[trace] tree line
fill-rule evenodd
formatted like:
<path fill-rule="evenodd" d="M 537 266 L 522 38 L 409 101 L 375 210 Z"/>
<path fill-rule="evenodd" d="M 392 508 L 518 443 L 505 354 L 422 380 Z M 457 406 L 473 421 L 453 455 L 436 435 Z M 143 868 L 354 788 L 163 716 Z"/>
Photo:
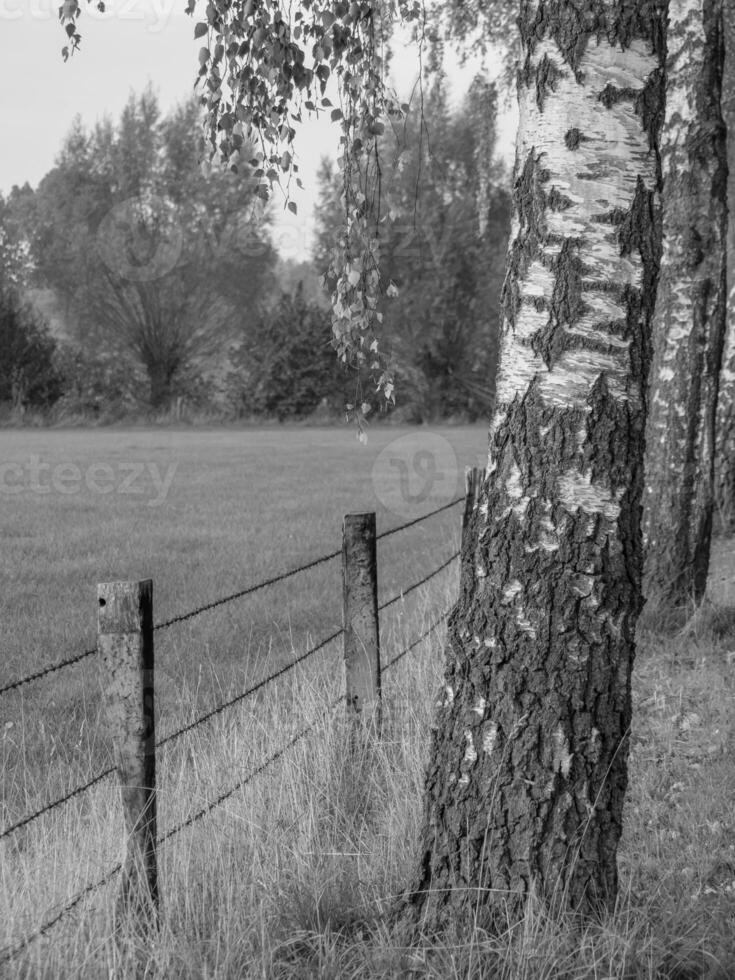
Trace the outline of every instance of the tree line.
<path fill-rule="evenodd" d="M 131 96 L 116 123 L 107 118 L 88 129 L 76 118 L 51 169 L 36 187 L 16 187 L 0 201 L 3 361 L 0 371 L 0 398 L 16 418 L 32 408 L 56 418 L 114 419 L 141 412 L 164 413 L 184 398 L 188 407 L 226 417 L 304 418 L 322 405 L 334 417 L 348 404 L 363 401 L 367 375 L 340 365 L 335 357 L 327 295 L 320 283 L 341 221 L 335 169 L 325 160 L 319 178 L 320 194 L 315 249 L 300 262 L 280 259 L 273 243 L 273 208 L 265 205 L 249 167 L 233 172 L 201 169 L 201 111 L 193 99 L 163 116 L 153 91 Z M 502 277 L 510 199 L 501 165 L 481 173 L 477 120 L 493 128 L 498 111 L 495 88 L 476 82 L 459 108 L 451 110 L 443 78 L 436 80 L 421 112 L 411 112 L 388 146 L 383 200 L 391 218 L 381 228 L 384 263 L 399 291 L 398 299 L 382 303 L 402 384 L 397 416 L 409 421 L 488 417 L 492 403 Z M 477 208 L 479 194 L 485 194 L 482 215 Z"/>

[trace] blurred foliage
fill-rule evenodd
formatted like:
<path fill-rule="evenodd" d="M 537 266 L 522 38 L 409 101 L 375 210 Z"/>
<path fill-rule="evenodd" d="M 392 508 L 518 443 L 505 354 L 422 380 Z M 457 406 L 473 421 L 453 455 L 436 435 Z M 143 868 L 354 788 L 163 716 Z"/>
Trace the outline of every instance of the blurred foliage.
<path fill-rule="evenodd" d="M 381 264 L 396 296 L 383 300 L 383 348 L 393 351 L 402 417 L 415 421 L 427 421 L 454 416 L 475 420 L 492 410 L 499 340 L 500 301 L 510 220 L 510 196 L 502 166 L 493 162 L 498 97 L 494 86 L 476 78 L 461 106 L 453 112 L 449 107 L 444 79 L 440 74 L 428 93 L 423 109 L 410 112 L 403 126 L 392 131 L 381 177 Z M 340 220 L 340 179 L 326 162 L 320 172 L 320 198 L 317 210 L 316 266 L 326 271 Z"/>
<path fill-rule="evenodd" d="M 331 413 L 341 410 L 350 393 L 350 384 L 354 395 L 354 375 L 350 377 L 337 360 L 332 343 L 330 310 L 322 303 L 308 299 L 303 284 L 299 282 L 292 292 L 284 291 L 274 304 L 261 306 L 258 317 L 237 345 L 231 357 L 236 371 L 229 379 L 229 399 L 237 415 L 276 417 L 279 421 L 306 417 L 321 405 Z"/>
<path fill-rule="evenodd" d="M 62 392 L 62 380 L 54 361 L 56 344 L 43 321 L 29 305 L 23 303 L 16 289 L 8 283 L 0 283 L 0 390 L 0 402 L 8 402 L 15 416 L 22 416 L 28 408 L 48 409 L 57 401 Z"/>
<path fill-rule="evenodd" d="M 87 418 L 98 421 L 110 421 L 121 419 L 139 407 L 136 392 L 141 380 L 131 365 L 100 349 L 87 349 L 72 342 L 58 344 L 55 359 L 56 370 L 61 380 L 63 393 L 55 407 L 55 416 L 66 419 Z"/>
<path fill-rule="evenodd" d="M 191 101 L 162 118 L 154 94 L 149 90 L 130 98 L 117 123 L 107 118 L 89 131 L 76 119 L 52 168 L 35 191 L 27 185 L 0 199 L 0 264 L 6 284 L 44 310 L 54 336 L 40 325 L 35 351 L 54 379 L 55 416 L 109 420 L 182 406 L 223 414 L 301 418 L 318 409 L 329 416 L 370 409 L 370 364 L 347 371 L 337 360 L 327 288 L 321 279 L 343 226 L 342 182 L 328 163 L 320 168 L 314 260 L 278 258 L 270 242 L 267 211 L 247 175 L 198 168 L 199 108 Z M 380 259 L 392 298 L 380 299 L 381 343 L 395 364 L 399 406 L 391 411 L 404 421 L 434 421 L 448 417 L 475 419 L 491 413 L 499 331 L 499 305 L 509 220 L 507 177 L 494 159 L 497 94 L 494 86 L 477 79 L 458 108 L 450 108 L 444 77 L 437 68 L 423 102 L 385 134 L 379 173 Z M 23 317 L 42 324 L 25 304 Z M 13 400 L 7 383 L 0 400 Z"/>
<path fill-rule="evenodd" d="M 426 3 L 426 18 L 414 27 L 414 33 L 417 39 L 424 38 L 428 44 L 428 66 L 435 70 L 445 61 L 447 47 L 463 64 L 481 54 L 484 65 L 492 59 L 496 67 L 500 67 L 503 87 L 509 94 L 515 91 L 514 80 L 520 35 L 518 28 L 519 6 L 516 0 L 442 0 Z"/>
<path fill-rule="evenodd" d="M 21 188 L 14 186 L 6 199 L 0 193 L 0 282 L 15 289 L 22 290 L 28 285 L 32 270 L 28 244 L 24 234 L 24 219 L 27 213 L 28 203 L 33 195 L 33 190 L 26 184 Z"/>
<path fill-rule="evenodd" d="M 108 118 L 88 132 L 77 118 L 51 170 L 31 197 L 22 199 L 35 285 L 52 288 L 67 335 L 87 352 L 98 346 L 127 365 L 132 378 L 141 367 L 147 378 L 149 403 L 156 409 L 163 408 L 190 386 L 191 375 L 216 361 L 228 339 L 238 333 L 243 315 L 270 285 L 275 253 L 268 240 L 266 216 L 248 174 L 213 171 L 203 177 L 197 162 L 202 120 L 196 103 L 190 100 L 162 119 L 155 94 L 150 89 L 129 99 L 116 125 Z"/>

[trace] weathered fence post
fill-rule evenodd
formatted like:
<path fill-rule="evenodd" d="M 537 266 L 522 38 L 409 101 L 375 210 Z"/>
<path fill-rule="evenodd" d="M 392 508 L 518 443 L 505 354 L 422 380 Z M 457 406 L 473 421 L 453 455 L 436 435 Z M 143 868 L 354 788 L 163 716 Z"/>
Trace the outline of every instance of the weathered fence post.
<path fill-rule="evenodd" d="M 117 909 L 124 913 L 134 912 L 144 929 L 158 924 L 158 894 L 156 844 L 157 826 L 153 666 L 154 662 L 152 597 L 152 580 L 98 584 L 98 648 L 106 675 L 104 696 L 107 718 L 114 746 L 115 760 L 120 780 L 126 832 L 126 848 L 122 871 L 122 885 Z"/>
<path fill-rule="evenodd" d="M 375 513 L 345 514 L 343 528 L 343 547 L 342 551 L 343 587 L 344 652 L 348 709 L 354 717 L 374 725 L 378 731 L 381 723 L 379 626 L 377 598 L 376 519 Z"/>

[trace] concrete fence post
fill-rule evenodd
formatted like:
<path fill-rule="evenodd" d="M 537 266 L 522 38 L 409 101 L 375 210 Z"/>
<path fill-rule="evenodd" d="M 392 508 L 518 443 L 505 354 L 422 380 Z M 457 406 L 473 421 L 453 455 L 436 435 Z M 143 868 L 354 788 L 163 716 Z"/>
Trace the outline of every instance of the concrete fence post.
<path fill-rule="evenodd" d="M 104 673 L 104 702 L 120 781 L 126 833 L 126 844 L 118 911 L 125 914 L 132 912 L 146 930 L 157 925 L 159 904 L 156 848 L 157 822 L 154 697 L 154 668 L 152 580 L 98 584 L 98 646 Z"/>
<path fill-rule="evenodd" d="M 377 595 L 376 518 L 375 512 L 344 515 L 342 559 L 343 582 L 344 653 L 348 710 L 354 718 L 373 725 L 379 731 L 381 720 L 381 686 L 379 624 Z"/>

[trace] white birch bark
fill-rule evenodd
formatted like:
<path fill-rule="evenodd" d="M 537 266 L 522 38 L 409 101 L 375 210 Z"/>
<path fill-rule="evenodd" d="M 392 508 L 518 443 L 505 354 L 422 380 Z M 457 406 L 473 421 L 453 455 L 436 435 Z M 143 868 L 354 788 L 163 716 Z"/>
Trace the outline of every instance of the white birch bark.
<path fill-rule="evenodd" d="M 720 377 L 716 426 L 716 502 L 723 527 L 727 531 L 735 531 L 735 286 L 730 289 L 728 301 L 728 319 Z M 735 269 L 735 259 L 731 256 L 727 262 Z M 735 134 L 727 139 L 735 139 Z M 731 215 L 730 222 L 735 222 Z"/>
<path fill-rule="evenodd" d="M 728 319 L 719 388 L 716 427 L 716 503 L 723 526 L 728 531 L 735 531 L 735 2 L 728 0 L 723 6 L 723 13 L 725 40 L 725 57 L 722 90 L 722 109 L 727 135 L 729 225 L 728 230 Z"/>
<path fill-rule="evenodd" d="M 724 130 L 719 103 L 723 53 L 720 12 L 716 0 L 669 0 L 667 104 L 661 139 L 663 190 L 663 247 L 653 332 L 654 353 L 650 387 L 644 504 L 644 537 L 647 550 L 645 592 L 654 605 L 683 606 L 700 600 L 706 587 L 714 498 L 714 448 L 717 393 L 726 315 L 726 163 Z"/>
<path fill-rule="evenodd" d="M 646 372 L 659 252 L 657 142 L 663 95 L 663 35 L 659 4 L 593 0 L 573 6 L 560 0 L 523 0 L 519 22 L 523 41 L 512 233 L 509 247 L 496 412 L 491 424 L 488 471 L 470 535 L 475 576 L 463 575 L 462 593 L 450 620 L 447 668 L 429 765 L 420 871 L 407 900 L 411 913 L 432 928 L 459 920 L 463 905 L 481 906 L 505 924 L 532 892 L 549 900 L 556 892 L 581 911 L 614 902 L 617 885 L 616 853 L 624 802 L 634 628 L 640 604 L 640 525 Z"/>

